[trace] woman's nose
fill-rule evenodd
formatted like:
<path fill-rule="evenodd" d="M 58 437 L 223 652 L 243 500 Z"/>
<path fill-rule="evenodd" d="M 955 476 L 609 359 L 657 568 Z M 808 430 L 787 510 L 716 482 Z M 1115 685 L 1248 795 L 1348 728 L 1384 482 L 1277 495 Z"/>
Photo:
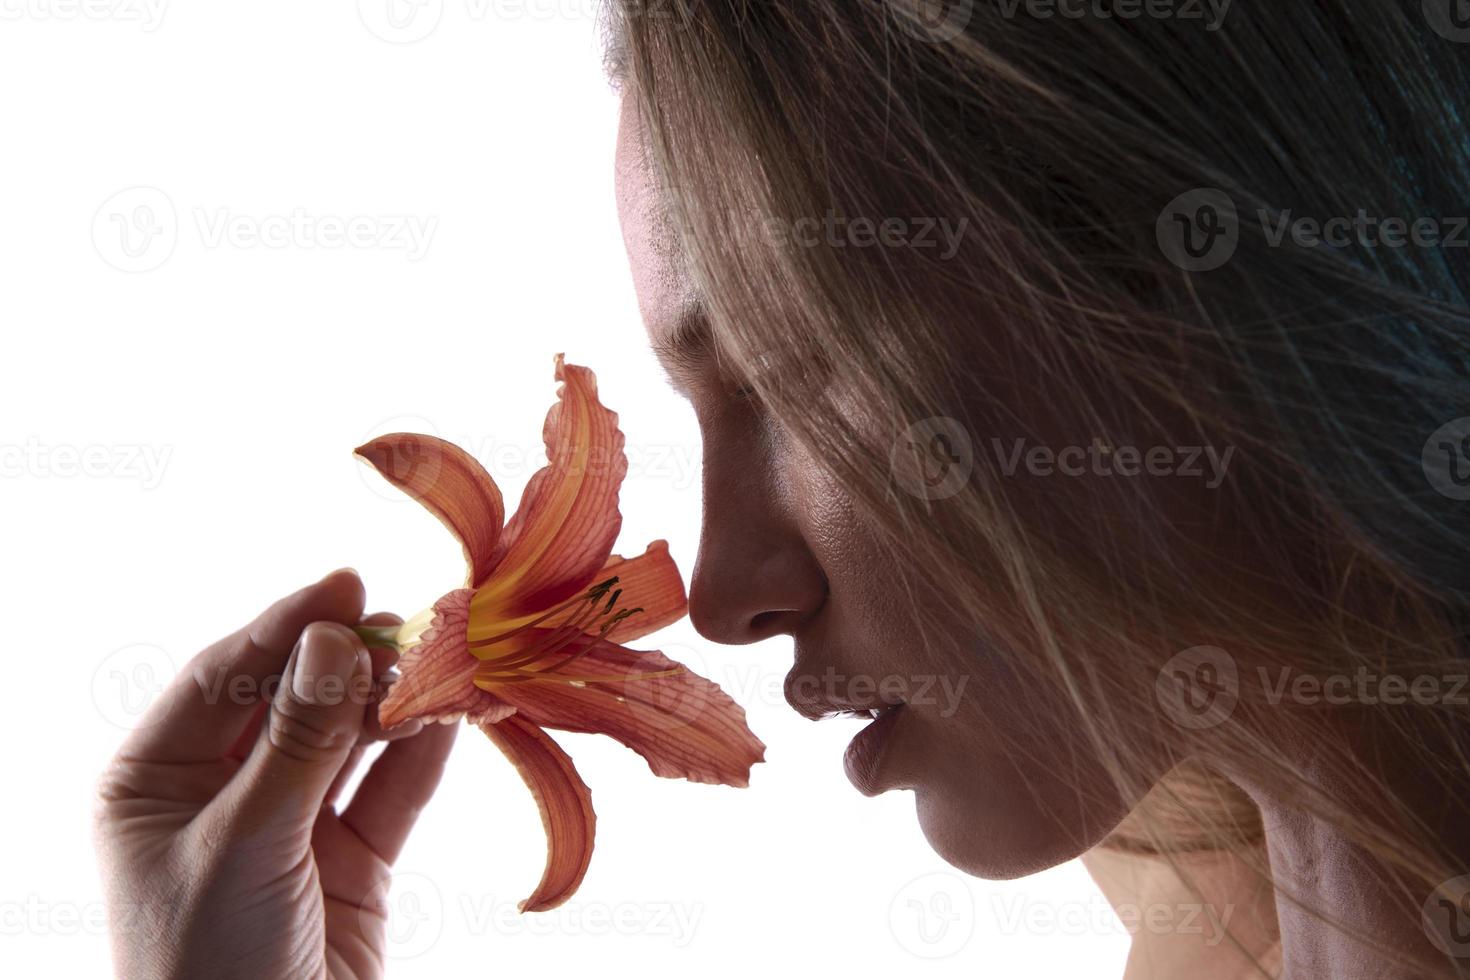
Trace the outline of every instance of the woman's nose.
<path fill-rule="evenodd" d="M 792 634 L 823 605 L 827 591 L 827 580 L 801 532 L 800 515 L 793 512 L 792 495 L 780 492 L 766 464 L 713 449 L 706 441 L 704 477 L 704 513 L 699 553 L 691 583 L 688 613 L 695 628 L 705 638 L 724 644 L 749 644 L 781 633 Z"/>

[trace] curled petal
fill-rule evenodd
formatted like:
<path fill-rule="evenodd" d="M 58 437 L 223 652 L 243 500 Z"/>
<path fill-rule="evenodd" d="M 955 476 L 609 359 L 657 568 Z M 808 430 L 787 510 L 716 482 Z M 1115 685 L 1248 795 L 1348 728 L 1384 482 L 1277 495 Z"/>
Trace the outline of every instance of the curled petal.
<path fill-rule="evenodd" d="M 619 605 L 628 608 L 641 607 L 639 611 L 618 621 L 602 637 L 608 641 L 620 644 L 632 641 L 681 619 L 687 611 L 687 600 L 683 581 L 678 569 L 669 553 L 667 541 L 658 540 L 651 543 L 644 554 L 627 559 L 614 554 L 594 578 L 600 582 L 616 576 L 622 593 Z M 587 627 L 590 634 L 597 634 L 601 623 Z"/>
<path fill-rule="evenodd" d="M 456 721 L 462 717 L 473 723 L 494 723 L 514 713 L 514 708 L 493 694 L 476 687 L 473 682 L 474 671 L 479 662 L 467 650 L 466 630 L 471 590 L 461 589 L 443 596 L 434 606 L 432 623 L 423 633 L 419 643 L 405 651 L 398 664 L 400 676 L 392 685 L 378 707 L 379 723 L 385 730 L 416 718 L 431 723 Z"/>
<path fill-rule="evenodd" d="M 657 652 L 633 651 L 605 641 L 583 637 L 566 649 L 579 655 L 556 670 L 542 673 L 533 680 L 498 685 L 495 693 L 516 709 L 517 717 L 552 729 L 608 735 L 642 755 L 657 776 L 746 787 L 752 764 L 763 760 L 764 744 L 747 728 L 744 710 L 714 683 L 693 673 Z"/>
<path fill-rule="evenodd" d="M 517 905 L 520 911 L 545 911 L 561 905 L 577 890 L 589 866 L 594 844 L 596 818 L 589 791 L 567 754 L 539 727 L 513 715 L 493 724 L 485 723 L 480 726 L 485 733 L 515 765 L 537 802 L 547 838 L 547 860 L 541 879 L 532 895 Z"/>
<path fill-rule="evenodd" d="M 557 404 L 548 412 L 543 431 L 549 464 L 533 475 L 502 536 L 494 572 L 479 586 L 472 606 L 476 625 L 493 630 L 543 611 L 587 588 L 606 561 L 619 529 L 618 492 L 627 469 L 623 435 L 617 427 L 617 416 L 598 402 L 595 375 L 587 368 L 564 364 L 560 354 L 556 359 L 556 378 L 563 382 Z"/>
<path fill-rule="evenodd" d="M 437 516 L 461 542 L 468 567 L 467 586 L 485 579 L 492 570 L 504 520 L 504 507 L 501 493 L 491 477 L 474 458 L 454 444 L 423 434 L 397 433 L 375 439 L 355 449 L 355 454 L 374 467 L 384 478 L 410 495 Z"/>

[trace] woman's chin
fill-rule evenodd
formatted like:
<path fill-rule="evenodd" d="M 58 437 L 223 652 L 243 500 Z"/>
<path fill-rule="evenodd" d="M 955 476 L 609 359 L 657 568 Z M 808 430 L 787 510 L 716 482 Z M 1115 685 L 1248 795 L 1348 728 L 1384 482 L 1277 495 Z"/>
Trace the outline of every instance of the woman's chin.
<path fill-rule="evenodd" d="M 1061 819 L 1056 811 L 1044 811 L 1033 797 L 1023 793 L 1021 799 L 991 799 L 980 803 L 938 790 L 915 789 L 917 819 L 928 843 L 943 860 L 967 874 L 990 880 L 1007 880 L 1038 873 L 1079 857 L 1100 841 L 1126 814 L 1126 807 L 1100 820 L 1101 814 L 1071 814 L 1071 819 Z"/>

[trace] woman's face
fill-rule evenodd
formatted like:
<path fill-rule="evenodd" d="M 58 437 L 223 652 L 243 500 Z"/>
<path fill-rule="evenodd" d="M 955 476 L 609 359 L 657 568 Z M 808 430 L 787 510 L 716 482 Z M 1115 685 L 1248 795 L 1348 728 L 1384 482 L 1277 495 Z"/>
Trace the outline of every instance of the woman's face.
<path fill-rule="evenodd" d="M 797 711 L 813 719 L 842 711 L 882 711 L 850 745 L 845 762 L 850 780 L 867 795 L 900 788 L 914 790 L 919 820 L 930 843 L 946 860 L 972 873 L 996 879 L 1027 874 L 1077 856 L 1118 824 L 1130 808 L 1063 718 L 1074 716 L 1065 706 L 988 655 L 977 625 L 948 622 L 921 598 L 902 594 L 875 537 L 858 518 L 849 496 L 786 436 L 781 424 L 745 397 L 698 342 L 704 325 L 641 151 L 637 113 L 625 97 L 617 151 L 616 182 L 622 228 L 645 329 L 676 388 L 688 399 L 700 423 L 704 452 L 704 517 L 698 558 L 690 586 L 690 616 L 699 633 L 716 643 L 745 644 L 783 633 L 793 637 L 795 661 L 785 683 L 786 698 Z"/>

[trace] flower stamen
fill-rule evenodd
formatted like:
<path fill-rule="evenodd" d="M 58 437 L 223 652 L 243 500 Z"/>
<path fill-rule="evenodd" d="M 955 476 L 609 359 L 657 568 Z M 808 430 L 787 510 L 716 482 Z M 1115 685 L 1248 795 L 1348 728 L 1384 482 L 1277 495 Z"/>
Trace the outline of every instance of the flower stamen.
<path fill-rule="evenodd" d="M 514 628 L 488 638 L 472 641 L 467 644 L 471 649 L 487 647 L 504 641 L 527 629 L 534 627 L 585 600 L 594 606 L 620 580 L 615 576 L 605 581 L 592 586 L 583 594 L 572 598 L 533 619 Z"/>
<path fill-rule="evenodd" d="M 614 588 L 619 580 L 614 577 L 589 588 L 581 595 L 528 622 L 489 639 L 468 644 L 475 656 L 486 663 L 476 671 L 476 679 L 491 683 L 528 679 L 554 672 L 585 654 L 593 646 L 591 642 L 547 665 L 547 661 L 579 637 L 585 637 L 590 624 L 606 616 L 595 637 L 601 641 L 614 626 L 636 613 L 644 611 L 642 607 L 615 609 L 623 589 Z M 474 651 L 506 640 L 544 623 L 551 617 L 574 607 L 581 602 L 587 603 L 559 625 L 546 631 L 528 646 L 497 657 Z M 566 675 L 558 675 L 558 679 L 573 679 Z"/>

